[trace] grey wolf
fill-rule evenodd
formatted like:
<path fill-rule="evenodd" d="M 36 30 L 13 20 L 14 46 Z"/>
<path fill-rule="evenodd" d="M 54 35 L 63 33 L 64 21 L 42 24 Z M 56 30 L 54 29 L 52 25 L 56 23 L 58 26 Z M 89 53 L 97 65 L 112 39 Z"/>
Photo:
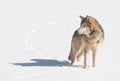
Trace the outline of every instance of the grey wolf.
<path fill-rule="evenodd" d="M 84 55 L 84 66 L 86 69 L 87 65 L 87 53 L 90 51 L 92 51 L 92 65 L 94 68 L 96 64 L 95 59 L 96 61 L 96 53 L 99 46 L 103 43 L 104 39 L 104 32 L 102 27 L 96 19 L 92 17 L 87 15 L 86 17 L 80 16 L 81 20 L 81 23 L 79 28 L 74 32 L 71 43 L 71 48 L 70 53 L 68 57 L 68 58 L 71 62 L 71 65 L 74 65 L 75 60 L 79 62 L 82 55 Z"/>

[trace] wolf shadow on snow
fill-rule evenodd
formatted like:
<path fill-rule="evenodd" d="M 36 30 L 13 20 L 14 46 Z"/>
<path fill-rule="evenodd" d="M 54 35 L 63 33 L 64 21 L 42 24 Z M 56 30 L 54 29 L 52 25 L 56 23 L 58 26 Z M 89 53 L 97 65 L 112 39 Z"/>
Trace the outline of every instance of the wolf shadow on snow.
<path fill-rule="evenodd" d="M 71 64 L 67 61 L 65 60 L 61 61 L 54 59 L 31 59 L 32 62 L 24 63 L 12 63 L 13 65 L 17 65 L 25 67 L 34 66 L 47 66 L 45 67 L 50 66 L 48 67 L 52 66 L 50 67 L 55 66 L 61 66 L 59 67 L 66 66 L 71 66 Z"/>

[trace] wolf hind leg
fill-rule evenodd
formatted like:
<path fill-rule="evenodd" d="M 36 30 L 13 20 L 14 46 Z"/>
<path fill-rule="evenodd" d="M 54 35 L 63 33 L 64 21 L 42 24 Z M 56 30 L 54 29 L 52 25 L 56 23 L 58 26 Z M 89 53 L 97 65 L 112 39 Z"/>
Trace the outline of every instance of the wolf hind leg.
<path fill-rule="evenodd" d="M 68 57 L 68 60 L 72 61 L 72 51 L 73 53 L 72 46 L 70 52 L 70 53 Z"/>
<path fill-rule="evenodd" d="M 79 61 L 77 60 L 78 56 L 80 53 L 82 48 L 81 48 L 78 50 L 79 49 L 75 50 L 73 57 L 72 55 L 72 58 L 71 65 L 78 65 L 75 63 Z"/>

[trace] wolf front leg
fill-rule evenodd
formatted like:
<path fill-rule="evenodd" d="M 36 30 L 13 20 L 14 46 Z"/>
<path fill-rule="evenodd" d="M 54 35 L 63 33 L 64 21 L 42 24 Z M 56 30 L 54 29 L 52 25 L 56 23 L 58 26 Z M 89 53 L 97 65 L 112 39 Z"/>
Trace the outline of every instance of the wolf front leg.
<path fill-rule="evenodd" d="M 93 62 L 92 67 L 95 67 L 96 65 L 96 54 L 97 50 L 93 50 L 92 59 Z"/>
<path fill-rule="evenodd" d="M 84 55 L 84 68 L 87 68 L 87 52 L 85 50 Z"/>

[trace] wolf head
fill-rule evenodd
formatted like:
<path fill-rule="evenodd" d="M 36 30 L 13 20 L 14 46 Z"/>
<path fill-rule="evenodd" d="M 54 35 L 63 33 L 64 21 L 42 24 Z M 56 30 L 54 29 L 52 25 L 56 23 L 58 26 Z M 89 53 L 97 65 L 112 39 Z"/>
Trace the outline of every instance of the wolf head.
<path fill-rule="evenodd" d="M 90 34 L 93 29 L 94 31 L 95 23 L 95 19 L 87 15 L 86 17 L 80 16 L 81 20 L 81 24 L 79 29 L 79 33 L 82 34 L 89 35 Z"/>

